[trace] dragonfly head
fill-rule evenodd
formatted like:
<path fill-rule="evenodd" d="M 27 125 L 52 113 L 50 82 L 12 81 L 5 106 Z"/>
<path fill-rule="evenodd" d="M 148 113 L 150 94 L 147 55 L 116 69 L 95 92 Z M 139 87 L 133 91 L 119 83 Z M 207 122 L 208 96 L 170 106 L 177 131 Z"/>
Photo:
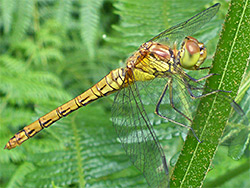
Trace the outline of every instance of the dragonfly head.
<path fill-rule="evenodd" d="M 206 58 L 207 54 L 206 49 L 203 43 L 198 42 L 198 40 L 192 37 L 189 36 L 185 38 L 183 43 L 182 44 L 179 56 L 180 60 L 180 63 L 183 68 L 191 70 L 195 70 L 199 69 L 199 68 Z"/>

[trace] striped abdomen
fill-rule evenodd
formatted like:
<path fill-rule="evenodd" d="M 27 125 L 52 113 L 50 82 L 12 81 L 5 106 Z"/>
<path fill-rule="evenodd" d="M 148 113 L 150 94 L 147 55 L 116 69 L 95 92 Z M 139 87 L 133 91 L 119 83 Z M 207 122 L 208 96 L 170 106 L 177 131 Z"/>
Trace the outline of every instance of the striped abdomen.
<path fill-rule="evenodd" d="M 20 145 L 25 141 L 32 137 L 43 129 L 48 127 L 63 117 L 67 116 L 67 115 L 83 106 L 85 106 L 94 101 L 104 96 L 106 96 L 122 88 L 122 87 L 126 87 L 125 71 L 123 68 L 119 68 L 112 71 L 92 87 L 80 95 L 52 111 L 41 117 L 37 120 L 24 128 L 13 136 L 8 142 L 5 147 L 5 149 L 10 149 L 14 148 L 19 145 Z"/>

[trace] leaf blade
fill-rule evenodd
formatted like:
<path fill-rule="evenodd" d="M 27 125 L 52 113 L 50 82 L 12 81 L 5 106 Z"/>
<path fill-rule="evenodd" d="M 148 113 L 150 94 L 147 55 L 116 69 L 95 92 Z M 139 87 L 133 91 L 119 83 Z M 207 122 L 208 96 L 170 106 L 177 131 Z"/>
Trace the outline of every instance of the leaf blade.
<path fill-rule="evenodd" d="M 200 187 L 203 183 L 219 144 L 219 140 L 222 134 L 231 109 L 229 103 L 225 103 L 221 98 L 214 95 L 202 99 L 198 108 L 198 112 L 193 125 L 199 138 L 204 141 L 202 143 L 198 143 L 193 136 L 188 136 L 181 154 L 174 170 L 171 180 L 171 186 L 176 187 Z M 214 60 L 214 66 L 211 72 L 220 74 L 220 80 L 216 75 L 207 81 L 209 88 L 216 88 L 227 91 L 232 90 L 230 97 L 235 98 L 243 76 L 249 61 L 249 45 L 250 37 L 243 34 L 249 26 L 249 4 L 248 0 L 239 2 L 241 1 L 232 1 L 232 2 L 218 46 Z M 242 45 L 242 40 L 249 43 L 246 45 Z M 240 48 L 242 53 L 233 53 L 239 51 Z"/>

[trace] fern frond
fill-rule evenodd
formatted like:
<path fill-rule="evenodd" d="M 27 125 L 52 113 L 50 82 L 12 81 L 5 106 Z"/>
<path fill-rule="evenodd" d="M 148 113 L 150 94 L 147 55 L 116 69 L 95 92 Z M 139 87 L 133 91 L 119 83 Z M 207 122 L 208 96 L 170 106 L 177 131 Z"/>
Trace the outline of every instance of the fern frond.
<path fill-rule="evenodd" d="M 23 37 L 30 27 L 30 26 L 32 19 L 34 7 L 34 1 L 25 0 L 22 0 L 18 1 L 12 1 L 15 2 L 16 17 L 15 18 L 13 24 L 11 37 L 13 42 L 19 41 Z"/>
<path fill-rule="evenodd" d="M 92 61 L 94 58 L 94 54 L 96 47 L 98 27 L 99 22 L 100 18 L 100 7 L 102 6 L 103 0 L 91 1 L 87 0 L 83 0 L 82 2 L 81 0 L 81 10 L 80 14 L 81 26 L 80 28 L 81 36 L 86 46 L 86 48 L 88 51 L 89 56 Z"/>
<path fill-rule="evenodd" d="M 145 187 L 145 181 L 138 171 L 130 167 L 130 163 L 126 155 L 122 150 L 120 145 L 116 139 L 115 131 L 109 121 L 106 117 L 109 116 L 101 107 L 91 107 L 80 110 L 78 113 L 59 122 L 66 125 L 66 126 L 61 127 L 61 125 L 53 128 L 53 132 L 57 132 L 59 135 L 63 135 L 63 139 L 61 139 L 65 146 L 64 148 L 58 149 L 55 151 L 34 154 L 29 156 L 29 161 L 39 166 L 37 170 L 28 175 L 25 187 L 38 186 L 45 187 L 54 184 L 57 186 L 77 186 L 81 187 L 90 186 L 96 186 L 105 187 L 110 184 L 124 186 L 120 183 L 124 183 L 124 175 L 128 174 L 132 175 L 131 178 L 126 178 L 127 185 L 134 185 L 141 181 Z M 100 119 L 92 119 L 90 115 L 94 113 Z M 80 113 L 84 113 L 81 116 Z M 106 180 L 108 177 L 109 181 Z"/>
<path fill-rule="evenodd" d="M 35 168 L 33 164 L 31 163 L 26 162 L 24 163 L 18 167 L 18 168 L 12 176 L 12 177 L 7 186 L 5 187 L 8 188 L 15 188 L 22 187 L 22 186 L 26 180 L 25 181 L 25 176 L 29 173 L 33 171 Z"/>
<path fill-rule="evenodd" d="M 5 70 L 0 70 L 1 71 L 2 71 L 0 75 L 8 74 L 9 70 L 13 73 L 24 72 L 27 68 L 27 67 L 23 61 L 19 59 L 17 59 L 9 55 L 5 54 L 0 56 L 0 66 L 4 68 L 5 66 L 7 70 L 3 71 Z"/>
<path fill-rule="evenodd" d="M 19 166 L 13 163 L 7 163 L 6 161 L 2 162 L 1 160 L 0 164 L 1 168 L 0 167 L 1 181 L 2 181 L 1 185 L 2 187 L 6 187 L 7 183 L 6 179 L 7 181 L 9 178 L 10 177 L 14 174 L 12 173 L 15 173 L 15 171 L 17 168 Z"/>
<path fill-rule="evenodd" d="M 197 1 L 193 0 L 189 1 L 173 0 L 166 2 L 165 0 L 155 1 L 150 0 L 146 1 L 142 0 L 137 1 L 129 0 L 122 0 L 114 4 L 117 9 L 116 13 L 120 15 L 122 20 L 121 25 L 112 27 L 120 33 L 119 37 L 108 38 L 107 40 L 113 42 L 119 46 L 116 50 L 125 54 L 128 54 L 135 50 L 142 43 L 147 41 L 162 31 L 183 21 L 193 16 L 204 8 L 209 5 L 209 1 L 204 0 L 202 1 Z M 124 48 L 120 48 L 122 44 Z M 209 28 L 210 23 L 206 28 Z M 195 9 L 191 8 L 195 6 Z"/>
<path fill-rule="evenodd" d="M 71 16 L 71 12 L 73 7 L 72 6 L 72 1 L 64 0 L 62 0 L 57 2 L 56 11 L 55 17 L 59 24 L 60 23 L 62 25 L 66 26 L 66 28 L 70 28 L 71 20 L 72 20 Z"/>
<path fill-rule="evenodd" d="M 36 115 L 33 111 L 29 110 L 26 108 L 18 108 L 18 111 L 15 107 L 7 106 L 9 107 L 5 107 L 4 110 L 1 110 L 1 118 L 2 116 L 1 123 L 3 125 L 9 125 L 7 126 L 1 126 L 1 131 L 0 136 L 1 134 L 2 138 L 5 137 L 7 141 L 7 137 L 12 136 L 9 134 L 13 134 L 12 130 L 13 131 L 14 131 L 18 130 L 21 126 L 23 126 L 27 124 L 31 121 L 31 117 L 35 116 Z M 9 133 L 6 135 L 7 131 Z M 1 102 L 0 104 L 3 105 Z"/>
<path fill-rule="evenodd" d="M 15 2 L 13 1 L 9 1 L 1 0 L 0 2 L 0 6 L 2 14 L 3 22 L 4 33 L 6 34 L 10 32 L 11 28 L 11 26 L 13 19 L 13 14 Z"/>
<path fill-rule="evenodd" d="M 31 102 L 39 104 L 43 101 L 47 101 L 49 98 L 63 101 L 64 100 L 69 100 L 71 97 L 62 90 L 61 85 L 57 78 L 49 73 L 34 72 L 30 72 L 26 71 L 25 73 L 17 74 L 19 73 L 11 74 L 10 75 L 10 71 L 2 68 L 0 78 L 2 82 L 0 84 L 0 91 L 8 95 L 8 101 L 12 103 L 21 104 L 26 104 Z M 59 88 L 55 90 L 55 86 Z"/>

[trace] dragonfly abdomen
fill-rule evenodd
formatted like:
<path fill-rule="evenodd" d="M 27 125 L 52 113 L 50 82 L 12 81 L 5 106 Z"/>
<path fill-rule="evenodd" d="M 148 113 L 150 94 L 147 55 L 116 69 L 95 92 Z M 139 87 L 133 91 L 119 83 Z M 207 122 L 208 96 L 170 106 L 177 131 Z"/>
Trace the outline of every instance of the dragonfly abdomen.
<path fill-rule="evenodd" d="M 90 103 L 96 100 L 101 97 L 106 96 L 124 87 L 126 87 L 125 80 L 125 71 L 123 68 L 119 68 L 119 69 L 112 70 L 112 71 L 97 83 L 92 87 L 85 92 L 75 98 L 77 101 L 79 103 L 85 106 Z"/>
<path fill-rule="evenodd" d="M 111 71 L 110 73 L 103 78 L 97 83 L 89 89 L 83 93 L 71 100 L 43 116 L 34 122 L 28 125 L 21 130 L 12 137 L 8 142 L 5 147 L 5 149 L 10 149 L 14 148 L 35 135 L 43 129 L 48 127 L 63 117 L 67 116 L 67 115 L 83 106 L 85 106 L 94 101 L 104 96 L 106 96 L 126 86 L 125 81 L 125 71 L 122 67 Z"/>

